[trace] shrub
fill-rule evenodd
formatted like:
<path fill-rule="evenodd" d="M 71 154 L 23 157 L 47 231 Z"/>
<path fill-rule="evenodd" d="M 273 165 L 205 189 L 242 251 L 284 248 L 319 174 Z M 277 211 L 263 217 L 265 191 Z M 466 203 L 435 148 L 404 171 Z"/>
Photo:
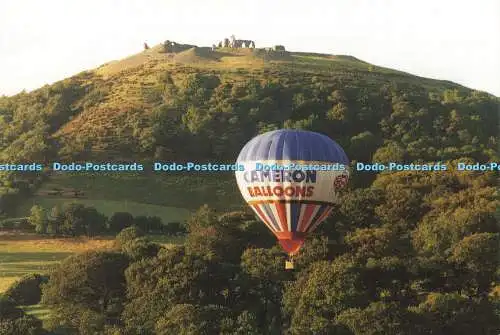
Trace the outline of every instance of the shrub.
<path fill-rule="evenodd" d="M 144 236 L 144 232 L 139 228 L 135 226 L 131 226 L 122 230 L 116 237 L 115 241 L 115 245 L 120 248 L 129 242 L 140 237 Z"/>
<path fill-rule="evenodd" d="M 122 245 L 122 249 L 125 254 L 131 259 L 135 261 L 145 258 L 155 257 L 158 253 L 161 248 L 159 244 L 154 243 L 150 241 L 145 237 L 141 237 L 132 240 Z"/>
<path fill-rule="evenodd" d="M 25 315 L 19 318 L 11 320 L 0 320 L 0 334 L 12 334 L 35 335 L 42 335 L 46 333 L 42 327 L 42 321 L 33 316 L 29 315 Z"/>
<path fill-rule="evenodd" d="M 23 316 L 23 312 L 20 308 L 16 307 L 16 303 L 11 299 L 4 295 L 5 296 L 0 296 L 0 321 L 9 320 L 13 320 L 19 318 Z"/>
<path fill-rule="evenodd" d="M 48 278 L 43 276 L 39 274 L 29 274 L 24 276 L 11 285 L 4 294 L 8 298 L 15 302 L 16 304 L 21 305 L 31 305 L 38 304 L 41 299 L 41 291 L 40 284 L 47 282 Z"/>

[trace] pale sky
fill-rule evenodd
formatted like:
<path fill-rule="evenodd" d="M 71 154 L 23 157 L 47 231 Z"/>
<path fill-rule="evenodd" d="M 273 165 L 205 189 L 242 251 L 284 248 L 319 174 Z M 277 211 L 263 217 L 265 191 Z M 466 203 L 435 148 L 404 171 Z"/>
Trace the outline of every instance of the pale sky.
<path fill-rule="evenodd" d="M 500 96 L 500 0 L 310 0 L 306 1 L 286 0 L 198 0 L 0 0 L 0 94 L 11 95 L 24 89 L 29 90 L 60 80 L 87 69 L 91 69 L 112 60 L 123 58 L 143 50 L 143 41 L 155 45 L 167 39 L 206 47 L 234 33 L 237 38 L 254 40 L 257 47 L 283 44 L 289 50 L 351 55 L 376 65 L 392 68 L 425 77 L 448 80 Z"/>

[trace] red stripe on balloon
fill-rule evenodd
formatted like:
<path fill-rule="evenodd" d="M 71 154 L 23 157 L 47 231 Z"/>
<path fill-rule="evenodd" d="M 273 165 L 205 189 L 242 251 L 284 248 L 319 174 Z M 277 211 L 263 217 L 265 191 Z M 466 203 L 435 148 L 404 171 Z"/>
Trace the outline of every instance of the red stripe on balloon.
<path fill-rule="evenodd" d="M 273 233 L 275 230 L 271 224 L 266 220 L 266 217 L 262 211 L 259 207 L 259 205 L 255 205 L 251 206 L 253 207 L 259 216 L 260 218 Z"/>
<path fill-rule="evenodd" d="M 308 224 L 307 223 L 311 218 L 311 216 L 313 212 L 317 205 L 307 204 L 305 208 L 305 211 L 302 220 L 299 225 L 299 228 L 296 230 L 302 232 L 304 227 Z"/>
<path fill-rule="evenodd" d="M 328 215 L 332 212 L 333 208 L 334 207 L 329 207 L 331 208 L 328 208 L 318 220 L 319 221 L 321 222 L 322 221 L 328 217 Z"/>
<path fill-rule="evenodd" d="M 331 207 L 327 209 L 326 210 L 318 219 L 315 223 L 312 223 L 307 231 L 307 232 L 311 232 L 314 231 L 321 222 L 325 220 L 332 211 L 333 209 L 333 207 Z"/>
<path fill-rule="evenodd" d="M 286 205 L 283 203 L 275 203 L 274 205 L 277 211 L 279 218 L 280 224 L 282 228 L 282 231 L 286 232 L 289 231 L 288 228 L 286 213 Z"/>

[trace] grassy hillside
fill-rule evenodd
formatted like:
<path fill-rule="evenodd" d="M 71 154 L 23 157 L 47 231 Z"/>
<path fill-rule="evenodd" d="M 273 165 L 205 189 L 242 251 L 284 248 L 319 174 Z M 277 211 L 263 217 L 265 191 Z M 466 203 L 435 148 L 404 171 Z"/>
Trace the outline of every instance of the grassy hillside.
<path fill-rule="evenodd" d="M 215 208 L 221 211 L 235 209 L 244 204 L 238 191 L 233 184 L 233 175 L 229 173 L 222 175 L 211 174 L 201 175 L 194 174 L 184 175 L 171 175 L 158 173 L 144 174 L 125 174 L 121 173 L 109 174 L 96 173 L 92 174 L 76 174 L 63 173 L 55 174 L 37 190 L 33 196 L 26 200 L 17 208 L 15 216 L 20 217 L 28 216 L 32 206 L 36 204 L 46 208 L 51 208 L 59 204 L 75 202 L 94 207 L 103 214 L 110 216 L 115 212 L 129 212 L 135 216 L 159 216 L 164 223 L 177 221 L 182 223 L 196 209 L 208 202 Z M 79 197 L 75 197 L 73 189 L 83 193 Z M 55 190 L 62 190 L 62 195 L 53 195 Z"/>
<path fill-rule="evenodd" d="M 352 56 L 245 49 L 220 48 L 214 51 L 208 48 L 186 45 L 174 52 L 159 45 L 121 60 L 107 63 L 94 70 L 83 72 L 60 82 L 26 93 L 0 98 L 0 162 L 63 161 L 84 160 L 103 161 L 140 160 L 233 162 L 242 146 L 251 138 L 261 132 L 279 128 L 301 128 L 325 133 L 340 143 L 352 160 L 368 161 L 384 159 L 403 160 L 446 160 L 467 157 L 482 161 L 495 159 L 497 146 L 498 98 L 445 81 L 432 80 L 366 63 Z M 134 175 L 96 175 L 91 177 L 72 175 L 55 175 L 43 180 L 36 174 L 0 172 L 0 208 L 12 215 L 24 215 L 32 203 L 54 204 L 66 200 L 49 197 L 46 191 L 54 187 L 81 189 L 88 195 L 83 201 L 99 207 L 105 212 L 126 209 L 139 213 L 153 211 L 167 220 L 176 219 L 205 203 L 220 209 L 238 208 L 242 203 L 231 174 L 189 175 L 148 174 Z M 9 210 L 17 197 L 23 199 L 23 204 L 15 213 Z M 363 177 L 359 185 L 368 185 L 373 179 Z M 36 195 L 26 201 L 26 193 Z"/>

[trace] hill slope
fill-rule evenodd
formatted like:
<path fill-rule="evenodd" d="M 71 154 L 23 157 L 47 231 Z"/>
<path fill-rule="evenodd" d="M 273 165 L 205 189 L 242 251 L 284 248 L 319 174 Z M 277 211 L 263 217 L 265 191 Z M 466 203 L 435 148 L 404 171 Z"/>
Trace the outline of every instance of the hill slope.
<path fill-rule="evenodd" d="M 94 70 L 83 72 L 60 82 L 26 93 L 0 98 L 0 162 L 20 162 L 66 160 L 145 160 L 233 161 L 244 143 L 260 132 L 284 127 L 309 129 L 327 134 L 343 145 L 351 159 L 365 161 L 385 159 L 400 160 L 445 160 L 467 157 L 479 160 L 496 159 L 498 98 L 448 82 L 423 78 L 366 63 L 351 56 L 290 52 L 275 52 L 264 49 L 212 49 L 186 45 L 184 49 L 171 52 L 159 45 L 119 61 L 110 62 Z M 167 195 L 170 184 L 175 184 L 181 175 L 145 174 L 143 180 L 150 193 L 138 195 L 130 187 L 130 201 L 148 204 L 186 208 L 195 208 L 206 201 L 221 209 L 241 205 L 231 173 L 214 176 L 189 175 L 181 178 L 190 178 L 200 197 L 190 197 L 190 190 L 176 189 Z M 42 180 L 36 176 L 3 173 L 0 177 L 1 192 L 10 194 L 26 187 L 37 188 Z M 122 200 L 123 196 L 112 195 L 88 189 L 102 200 Z M 368 185 L 373 177 L 360 177 L 359 185 Z M 4 196 L 0 206 L 6 209 L 9 200 Z M 158 178 L 172 182 L 158 183 Z M 206 185 L 204 192 L 197 185 Z M 213 183 L 205 184 L 212 177 Z"/>

